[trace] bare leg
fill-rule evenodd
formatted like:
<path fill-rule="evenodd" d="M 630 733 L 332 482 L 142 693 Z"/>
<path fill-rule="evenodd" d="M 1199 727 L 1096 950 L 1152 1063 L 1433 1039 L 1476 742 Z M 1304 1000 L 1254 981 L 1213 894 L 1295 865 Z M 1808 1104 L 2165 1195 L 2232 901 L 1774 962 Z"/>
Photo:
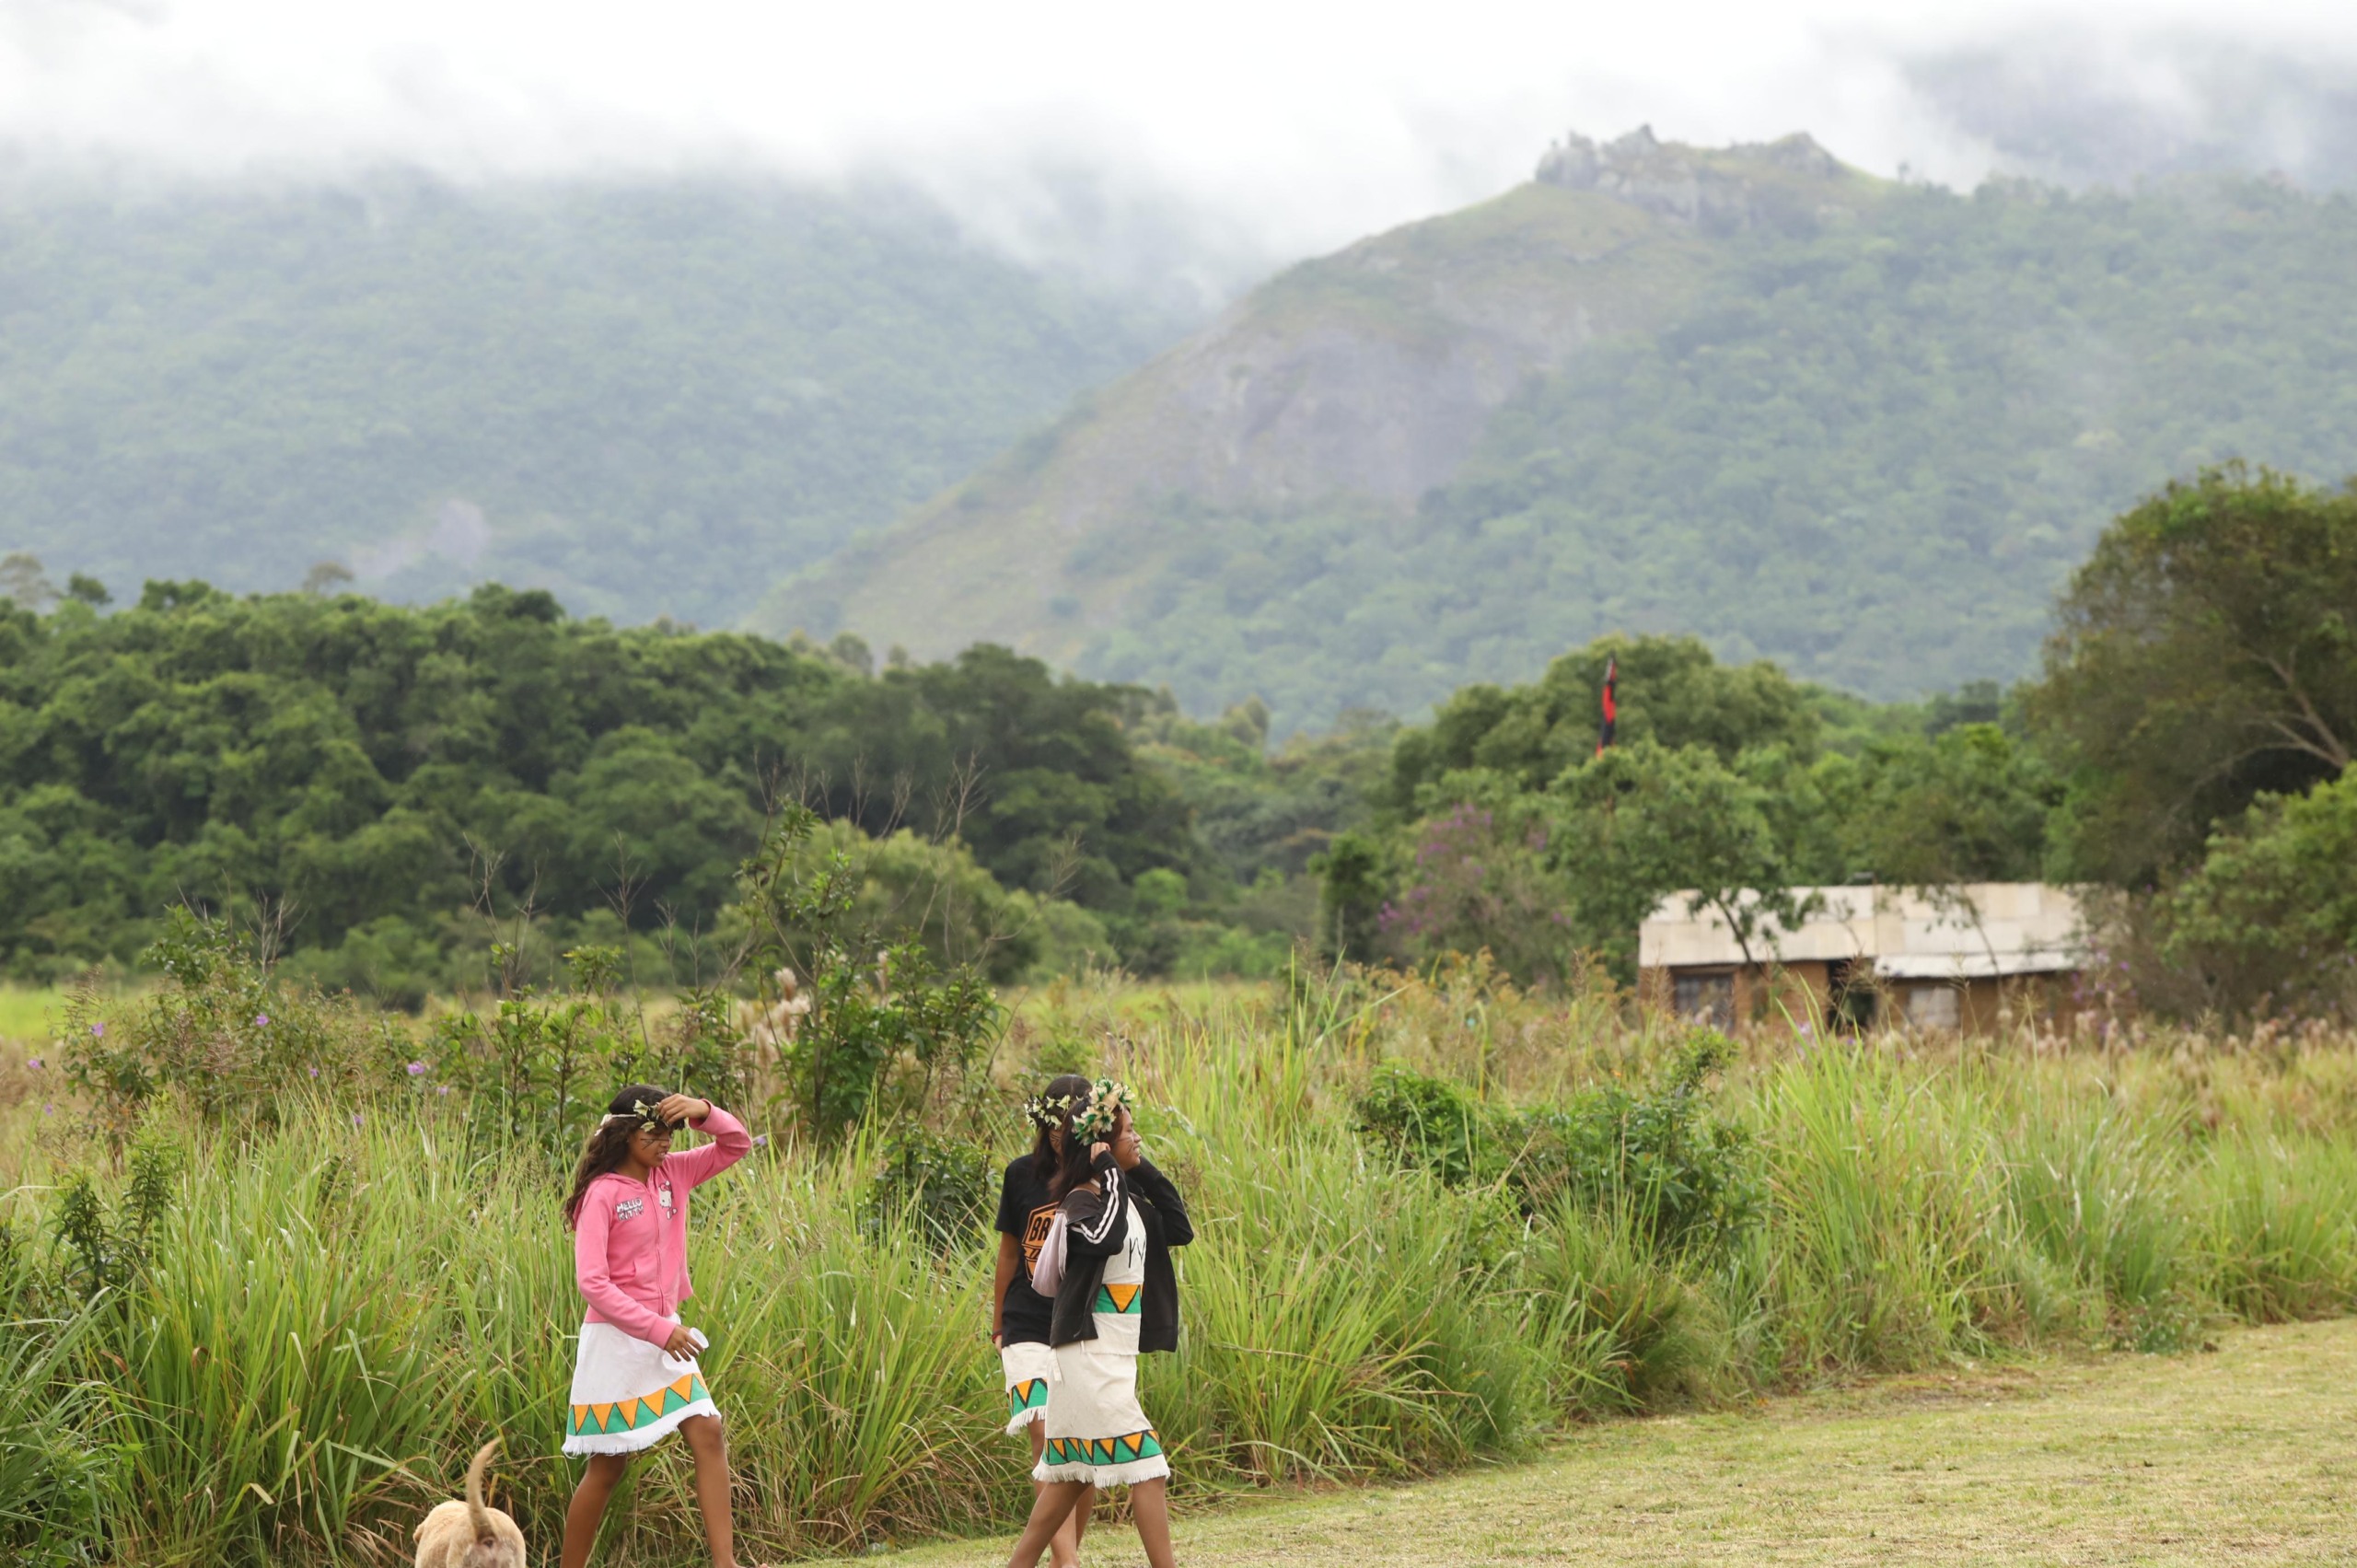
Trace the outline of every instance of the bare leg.
<path fill-rule="evenodd" d="M 1066 1522 L 1079 1498 L 1089 1490 L 1084 1483 L 1074 1481 L 1040 1483 L 1032 1513 L 1011 1557 L 1009 1568 L 1034 1568 L 1055 1535 Z"/>
<path fill-rule="evenodd" d="M 610 1496 L 628 1466 L 628 1455 L 596 1455 L 589 1458 L 585 1473 L 568 1506 L 561 1551 L 561 1568 L 586 1568 Z"/>
<path fill-rule="evenodd" d="M 1088 1527 L 1092 1520 L 1093 1509 L 1098 1494 L 1095 1486 L 1086 1486 L 1074 1504 L 1070 1517 L 1071 1539 L 1075 1564 Z"/>
<path fill-rule="evenodd" d="M 1093 1510 L 1095 1488 L 1086 1487 L 1064 1525 L 1058 1527 L 1050 1543 L 1049 1551 L 1053 1568 L 1076 1568 L 1080 1546 Z M 1031 1449 L 1035 1467 L 1042 1457 L 1045 1446 L 1045 1423 L 1034 1420 L 1029 1426 Z M 1046 1483 L 1034 1481 L 1035 1500 Z"/>
<path fill-rule="evenodd" d="M 1174 1568 L 1175 1561 L 1171 1541 L 1167 1503 L 1167 1479 L 1155 1479 L 1132 1484 L 1131 1494 L 1133 1515 L 1142 1544 L 1151 1568 Z"/>
<path fill-rule="evenodd" d="M 693 1456 L 695 1489 L 714 1568 L 737 1568 L 733 1548 L 733 1522 L 731 1507 L 731 1481 L 723 1423 L 714 1416 L 699 1415 L 683 1419 L 679 1428 Z"/>

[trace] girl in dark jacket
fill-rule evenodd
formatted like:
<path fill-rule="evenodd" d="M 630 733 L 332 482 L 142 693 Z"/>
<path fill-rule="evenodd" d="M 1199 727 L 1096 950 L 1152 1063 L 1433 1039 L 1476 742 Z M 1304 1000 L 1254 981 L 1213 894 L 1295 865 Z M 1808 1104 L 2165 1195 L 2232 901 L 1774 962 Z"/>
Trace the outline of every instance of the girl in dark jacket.
<path fill-rule="evenodd" d="M 1049 1402 L 1057 1368 L 1050 1337 L 1055 1303 L 1034 1289 L 1031 1276 L 1059 1206 L 1052 1192 L 1074 1118 L 1088 1101 L 1092 1083 L 1083 1075 L 1068 1074 L 1057 1076 L 1024 1109 L 1034 1133 L 1034 1148 L 1005 1167 L 996 1223 L 999 1243 L 993 1284 L 993 1339 L 1000 1353 L 1004 1380 L 1009 1398 L 1007 1434 L 1028 1438 L 1035 1469 L 1044 1458 Z M 1053 1568 L 1076 1568 L 1080 1545 L 1092 1511 L 1093 1493 L 1084 1492 L 1048 1548 Z"/>
<path fill-rule="evenodd" d="M 1167 1500 L 1169 1466 L 1159 1437 L 1139 1403 L 1135 1376 L 1139 1354 L 1176 1349 L 1178 1323 L 1177 1283 L 1169 1249 L 1190 1243 L 1194 1234 L 1174 1184 L 1144 1158 L 1122 1085 L 1099 1079 L 1066 1140 L 1054 1189 L 1066 1226 L 1066 1257 L 1049 1335 L 1056 1356 L 1055 1383 L 1048 1406 L 1045 1450 L 1032 1475 L 1040 1485 L 1032 1515 L 1010 1561 L 1010 1568 L 1032 1568 L 1076 1503 L 1093 1488 L 1128 1485 L 1141 1540 L 1152 1568 L 1173 1568 Z"/>

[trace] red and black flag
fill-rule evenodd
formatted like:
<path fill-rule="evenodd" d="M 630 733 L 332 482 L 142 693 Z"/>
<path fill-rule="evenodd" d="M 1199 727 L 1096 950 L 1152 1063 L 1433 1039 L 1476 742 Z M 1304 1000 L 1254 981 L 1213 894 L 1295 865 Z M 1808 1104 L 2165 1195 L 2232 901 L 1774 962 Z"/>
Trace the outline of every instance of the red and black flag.
<path fill-rule="evenodd" d="M 1596 749 L 1598 758 L 1613 743 L 1617 722 L 1617 656 L 1608 656 L 1600 695 L 1601 708 L 1601 723 Z"/>

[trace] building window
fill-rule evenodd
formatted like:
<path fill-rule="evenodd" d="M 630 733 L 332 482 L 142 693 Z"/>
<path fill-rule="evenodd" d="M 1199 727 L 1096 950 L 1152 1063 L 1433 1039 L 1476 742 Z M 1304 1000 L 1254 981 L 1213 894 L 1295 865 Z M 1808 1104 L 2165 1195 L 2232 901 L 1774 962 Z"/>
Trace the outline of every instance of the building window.
<path fill-rule="evenodd" d="M 1912 1027 L 1925 1029 L 1956 1030 L 1960 1017 L 1958 988 L 1945 983 L 1911 985 L 1907 995 L 1907 1017 Z"/>
<path fill-rule="evenodd" d="M 1713 972 L 1678 972 L 1673 978 L 1673 1008 L 1679 1018 L 1724 1029 L 1732 1029 L 1735 1019 L 1734 974 L 1724 970 Z"/>

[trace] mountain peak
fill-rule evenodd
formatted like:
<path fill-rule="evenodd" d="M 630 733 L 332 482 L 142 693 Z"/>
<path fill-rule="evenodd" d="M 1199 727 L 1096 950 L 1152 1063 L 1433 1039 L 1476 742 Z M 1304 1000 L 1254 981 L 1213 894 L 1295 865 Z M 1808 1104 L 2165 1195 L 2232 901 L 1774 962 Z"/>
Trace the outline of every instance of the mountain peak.
<path fill-rule="evenodd" d="M 1659 141 L 1647 124 L 1613 140 L 1605 144 L 1574 133 L 1550 146 L 1538 162 L 1534 177 L 1543 185 L 1603 193 L 1668 219 L 1716 234 L 1757 227 L 1785 228 L 1805 226 L 1825 215 L 1828 188 L 1857 177 L 1804 131 L 1763 144 L 1736 144 L 1717 150 Z"/>

